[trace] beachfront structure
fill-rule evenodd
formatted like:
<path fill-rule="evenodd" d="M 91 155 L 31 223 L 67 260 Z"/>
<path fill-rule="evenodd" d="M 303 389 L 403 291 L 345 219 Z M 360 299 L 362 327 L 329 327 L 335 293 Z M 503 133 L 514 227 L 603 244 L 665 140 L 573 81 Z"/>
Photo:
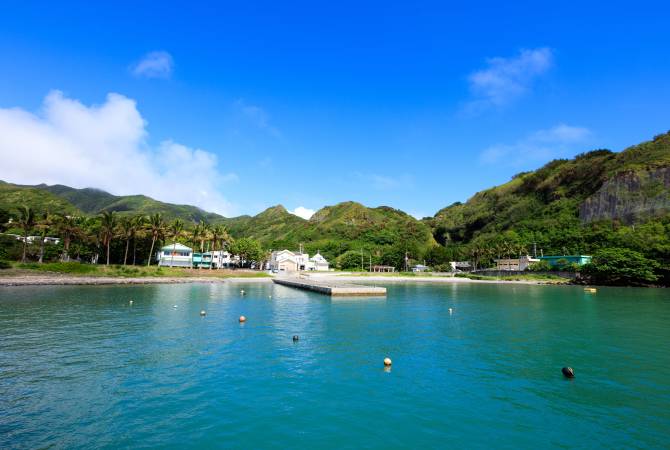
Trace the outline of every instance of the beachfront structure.
<path fill-rule="evenodd" d="M 382 265 L 373 265 L 371 269 L 372 272 L 377 272 L 381 273 L 388 272 L 395 272 L 395 268 L 394 266 Z"/>
<path fill-rule="evenodd" d="M 162 247 L 155 257 L 159 266 L 180 267 L 192 267 L 193 250 L 191 248 L 179 243 L 174 243 Z"/>
<path fill-rule="evenodd" d="M 198 252 L 193 252 L 192 263 L 194 268 L 211 268 L 216 269 L 230 267 L 239 263 L 239 257 L 231 255 L 228 251 L 219 250 L 217 251 L 211 251 L 202 253 Z"/>
<path fill-rule="evenodd" d="M 469 261 L 451 261 L 450 264 L 451 270 L 452 272 L 469 271 L 472 267 Z"/>
<path fill-rule="evenodd" d="M 298 251 L 296 253 L 286 249 L 272 252 L 269 265 L 271 270 L 283 272 L 308 271 L 329 271 L 329 262 L 319 253 L 310 258 L 309 254 Z"/>
<path fill-rule="evenodd" d="M 563 266 L 569 264 L 576 264 L 580 266 L 591 262 L 591 256 L 585 255 L 570 255 L 566 256 L 543 256 L 539 257 L 539 260 L 548 262 L 551 267 L 556 267 Z"/>
<path fill-rule="evenodd" d="M 506 271 L 524 271 L 533 263 L 541 261 L 537 258 L 533 258 L 528 255 L 524 255 L 519 258 L 512 258 L 496 259 L 497 270 Z"/>
<path fill-rule="evenodd" d="M 411 267 L 411 271 L 416 273 L 419 272 L 426 272 L 430 270 L 430 267 L 422 264 L 418 264 Z"/>

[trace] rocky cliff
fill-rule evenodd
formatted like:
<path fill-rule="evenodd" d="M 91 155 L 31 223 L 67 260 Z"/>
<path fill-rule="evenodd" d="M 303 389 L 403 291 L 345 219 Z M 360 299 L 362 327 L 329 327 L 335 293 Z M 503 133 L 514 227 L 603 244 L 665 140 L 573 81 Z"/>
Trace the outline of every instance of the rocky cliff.
<path fill-rule="evenodd" d="M 606 219 L 617 219 L 629 224 L 638 219 L 653 216 L 670 211 L 670 166 L 647 170 L 623 172 L 604 182 L 598 191 L 581 203 L 579 213 L 581 221 L 588 222 Z"/>

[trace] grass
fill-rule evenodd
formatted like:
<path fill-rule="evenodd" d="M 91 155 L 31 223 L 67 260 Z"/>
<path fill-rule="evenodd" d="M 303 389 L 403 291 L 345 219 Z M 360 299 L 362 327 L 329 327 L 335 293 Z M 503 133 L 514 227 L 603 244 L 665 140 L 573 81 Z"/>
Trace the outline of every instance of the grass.
<path fill-rule="evenodd" d="M 268 277 L 268 273 L 248 270 L 236 270 L 222 269 L 218 270 L 175 268 L 152 266 L 133 266 L 111 265 L 110 266 L 86 264 L 75 262 L 56 262 L 40 264 L 32 262 L 28 263 L 15 263 L 11 269 L 3 270 L 0 275 L 10 276 L 33 275 L 37 273 L 52 274 L 81 275 L 95 277 L 114 277 L 129 278 L 162 277 L 179 278 L 202 277 L 229 278 L 233 277 L 256 278 Z"/>
<path fill-rule="evenodd" d="M 505 281 L 532 281 L 559 284 L 569 283 L 571 280 L 556 275 L 534 274 L 531 273 L 527 274 L 508 275 L 499 277 L 465 273 L 457 273 L 454 277 L 475 280 Z"/>

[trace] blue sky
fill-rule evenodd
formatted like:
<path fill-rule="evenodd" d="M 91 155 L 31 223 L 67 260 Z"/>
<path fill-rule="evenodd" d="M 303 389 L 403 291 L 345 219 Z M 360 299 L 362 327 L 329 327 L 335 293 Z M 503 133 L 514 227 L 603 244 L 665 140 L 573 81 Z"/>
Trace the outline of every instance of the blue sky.
<path fill-rule="evenodd" d="M 102 7 L 82 2 L 4 3 L 0 17 L 0 150 L 4 168 L 0 168 L 0 179 L 24 183 L 46 182 L 99 187 L 118 194 L 143 193 L 162 200 L 195 204 L 227 215 L 252 214 L 279 203 L 290 209 L 312 210 L 350 199 L 372 206 L 389 205 L 421 217 L 456 201 L 464 201 L 477 191 L 507 181 L 514 173 L 539 167 L 552 158 L 565 157 L 596 148 L 619 150 L 670 129 L 670 37 L 666 31 L 670 7 L 661 2 L 567 2 L 543 6 L 528 2 L 447 6 L 444 2 L 407 4 L 344 2 L 326 5 L 278 2 L 210 5 L 193 1 L 186 6 L 114 2 Z"/>

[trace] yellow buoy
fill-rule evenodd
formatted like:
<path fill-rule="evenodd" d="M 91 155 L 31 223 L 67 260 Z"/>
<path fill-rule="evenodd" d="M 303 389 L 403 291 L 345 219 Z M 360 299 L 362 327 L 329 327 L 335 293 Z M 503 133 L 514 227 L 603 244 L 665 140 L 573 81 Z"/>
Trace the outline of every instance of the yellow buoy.
<path fill-rule="evenodd" d="M 384 360 L 384 365 L 387 366 L 391 366 L 392 364 L 392 360 L 388 357 L 387 356 Z"/>
<path fill-rule="evenodd" d="M 588 287 L 583 289 L 585 290 L 583 291 L 593 293 L 597 292 L 597 289 L 595 288 Z"/>
<path fill-rule="evenodd" d="M 246 321 L 246 317 L 244 316 L 240 316 L 239 318 L 239 322 L 242 323 Z"/>

